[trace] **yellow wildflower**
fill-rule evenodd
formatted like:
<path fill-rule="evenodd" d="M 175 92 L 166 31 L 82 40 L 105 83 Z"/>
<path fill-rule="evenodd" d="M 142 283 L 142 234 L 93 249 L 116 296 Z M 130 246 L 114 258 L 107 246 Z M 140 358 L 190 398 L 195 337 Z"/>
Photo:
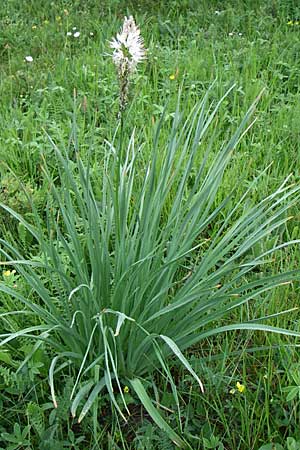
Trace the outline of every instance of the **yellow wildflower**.
<path fill-rule="evenodd" d="M 236 383 L 236 387 L 240 393 L 244 393 L 245 389 L 246 389 L 245 385 L 242 384 L 238 382 Z"/>
<path fill-rule="evenodd" d="M 125 395 L 127 393 L 129 393 L 129 387 L 127 386 L 124 387 L 124 391 Z"/>
<path fill-rule="evenodd" d="M 169 77 L 170 80 L 175 80 L 178 76 L 179 70 L 177 67 L 175 73 L 171 74 Z"/>
<path fill-rule="evenodd" d="M 9 271 L 11 270 L 7 270 L 3 272 L 3 276 L 6 277 L 10 277 L 10 276 L 15 274 L 16 272 L 15 270 Z"/>
<path fill-rule="evenodd" d="M 289 26 L 293 25 L 293 21 L 291 20 L 290 19 L 287 23 L 287 25 L 291 25 Z"/>
<path fill-rule="evenodd" d="M 32 26 L 32 30 L 34 30 L 38 28 L 36 27 L 38 26 L 34 25 Z"/>

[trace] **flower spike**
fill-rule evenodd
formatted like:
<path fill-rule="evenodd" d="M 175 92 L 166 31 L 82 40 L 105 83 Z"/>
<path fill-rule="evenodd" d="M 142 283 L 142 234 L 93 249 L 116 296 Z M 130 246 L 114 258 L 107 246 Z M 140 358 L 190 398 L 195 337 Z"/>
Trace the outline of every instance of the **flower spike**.
<path fill-rule="evenodd" d="M 146 52 L 143 39 L 140 35 L 140 30 L 131 15 L 128 19 L 125 15 L 123 26 L 120 32 L 117 36 L 110 41 L 110 47 L 114 50 L 112 57 L 113 61 L 116 66 L 120 83 L 120 113 L 124 111 L 127 101 L 129 82 L 129 78 L 136 69 L 138 63 L 145 59 Z"/>

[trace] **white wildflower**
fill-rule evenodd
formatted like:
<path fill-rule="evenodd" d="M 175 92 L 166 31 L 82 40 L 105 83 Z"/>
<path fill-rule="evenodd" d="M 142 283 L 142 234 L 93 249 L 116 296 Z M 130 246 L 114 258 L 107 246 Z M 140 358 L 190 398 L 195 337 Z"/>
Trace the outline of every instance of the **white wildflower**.
<path fill-rule="evenodd" d="M 80 36 L 80 32 L 78 31 L 74 33 L 73 36 L 73 37 L 78 38 Z"/>
<path fill-rule="evenodd" d="M 125 15 L 123 26 L 121 30 L 117 35 L 117 36 L 110 41 L 110 46 L 113 50 L 112 58 L 114 63 L 117 67 L 120 85 L 120 114 L 124 111 L 127 101 L 130 75 L 135 71 L 138 63 L 145 59 L 146 49 L 145 51 L 143 39 L 140 35 L 140 30 L 131 15 L 128 19 Z"/>
<path fill-rule="evenodd" d="M 33 62 L 33 57 L 29 55 L 27 56 L 25 56 L 25 61 L 30 63 Z"/>
<path fill-rule="evenodd" d="M 68 36 L 72 36 L 72 31 L 71 33 L 70 31 L 65 34 Z"/>
<path fill-rule="evenodd" d="M 121 32 L 117 34 L 117 37 L 112 39 L 110 45 L 114 50 L 112 57 L 114 62 L 118 69 L 119 73 L 123 73 L 127 69 L 131 74 L 136 68 L 137 64 L 145 58 L 145 51 L 144 46 L 143 39 L 140 35 L 140 29 L 136 25 L 134 20 L 132 16 L 128 17 L 130 18 L 125 17 L 123 25 Z"/>

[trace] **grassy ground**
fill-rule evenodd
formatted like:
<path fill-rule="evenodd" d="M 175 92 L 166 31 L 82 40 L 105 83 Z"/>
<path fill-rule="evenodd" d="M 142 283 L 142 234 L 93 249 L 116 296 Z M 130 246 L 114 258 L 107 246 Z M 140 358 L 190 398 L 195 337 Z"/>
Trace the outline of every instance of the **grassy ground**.
<path fill-rule="evenodd" d="M 128 130 L 137 127 L 139 142 L 145 142 L 143 157 L 146 161 L 150 151 L 153 129 L 168 102 L 161 139 L 167 141 L 179 89 L 182 88 L 182 106 L 185 116 L 216 79 L 210 100 L 217 101 L 233 83 L 237 85 L 224 102 L 218 114 L 218 127 L 213 146 L 217 150 L 233 131 L 255 98 L 261 94 L 255 115 L 256 121 L 236 149 L 218 195 L 221 201 L 235 186 L 237 199 L 256 176 L 267 168 L 249 199 L 251 204 L 271 193 L 289 173 L 293 182 L 299 183 L 300 151 L 299 119 L 300 115 L 299 89 L 300 83 L 300 6 L 297 1 L 262 0 L 226 1 L 177 0 L 161 1 L 77 1 L 7 0 L 0 10 L 0 149 L 1 201 L 23 214 L 29 221 L 32 214 L 31 199 L 38 210 L 43 211 L 47 189 L 41 168 L 43 154 L 56 177 L 56 162 L 48 135 L 61 147 L 67 147 L 75 108 L 80 152 L 84 158 L 92 141 L 94 150 L 93 167 L 97 171 L 103 161 L 104 141 L 113 139 L 118 108 L 118 84 L 108 42 L 120 27 L 124 15 L 133 14 L 141 29 L 148 52 L 147 62 L 141 64 L 134 83 L 127 121 Z M 295 339 L 270 334 L 235 331 L 209 340 L 188 352 L 188 358 L 205 383 L 205 395 L 201 394 L 192 378 L 174 364 L 173 369 L 178 387 L 183 425 L 181 432 L 195 449 L 300 449 L 300 364 Z M 48 355 L 36 353 L 20 374 L 14 374 L 19 361 L 31 352 L 32 345 L 29 341 L 0 352 L 0 434 L 0 444 L 3 449 L 166 449 L 175 447 L 130 396 L 132 417 L 126 425 L 110 412 L 107 397 L 100 398 L 102 415 L 96 428 L 91 417 L 78 426 L 68 414 L 68 397 L 72 383 L 67 376 L 59 393 L 59 409 L 53 409 L 47 379 Z M 234 313 L 235 318 L 251 319 L 298 307 L 299 286 L 295 283 L 277 289 Z M 26 232 L 4 211 L 0 211 L 1 234 L 8 239 L 14 239 L 29 255 L 34 249 Z M 165 406 L 169 423 L 179 430 L 168 381 L 156 374 L 157 401 Z M 272 273 L 297 268 L 300 254 L 298 246 L 281 251 L 267 268 Z M 280 232 L 283 239 L 298 239 L 300 210 L 296 205 L 290 213 L 294 216 Z M 299 331 L 299 313 L 294 311 L 267 322 Z M 22 284 L 19 274 L 2 274 L 4 283 Z M 0 300 L 1 313 L 15 309 L 12 301 L 5 297 Z M 18 330 L 17 318 L 13 326 Z M 5 331 L 5 320 L 0 324 Z"/>

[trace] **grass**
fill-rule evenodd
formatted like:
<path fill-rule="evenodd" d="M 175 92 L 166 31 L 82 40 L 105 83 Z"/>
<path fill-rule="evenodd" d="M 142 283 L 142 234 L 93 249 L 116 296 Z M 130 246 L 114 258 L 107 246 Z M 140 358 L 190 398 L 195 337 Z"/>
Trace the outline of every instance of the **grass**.
<path fill-rule="evenodd" d="M 178 97 L 178 90 L 182 90 L 182 112 L 185 119 L 216 78 L 210 101 L 217 102 L 235 82 L 237 86 L 227 95 L 218 112 L 211 152 L 212 158 L 233 133 L 256 97 L 262 93 L 254 115 L 256 121 L 240 142 L 232 156 L 214 202 L 215 207 L 235 188 L 234 195 L 218 218 L 212 222 L 207 239 L 214 237 L 228 214 L 256 177 L 260 175 L 244 207 L 245 212 L 274 191 L 291 172 L 291 182 L 299 183 L 299 85 L 300 70 L 297 64 L 299 57 L 300 7 L 293 1 L 252 2 L 182 1 L 129 3 L 120 1 L 54 2 L 50 6 L 38 0 L 24 1 L 9 0 L 1 10 L 0 63 L 1 123 L 0 144 L 1 202 L 20 213 L 29 223 L 33 221 L 32 202 L 37 213 L 44 219 L 51 180 L 55 180 L 58 191 L 59 162 L 53 151 L 53 143 L 75 163 L 77 151 L 84 162 L 89 159 L 96 197 L 100 197 L 107 146 L 103 143 L 113 140 L 118 106 L 118 86 L 114 67 L 108 55 L 108 41 L 117 31 L 125 14 L 133 13 L 149 48 L 147 62 L 141 66 L 135 80 L 125 130 L 127 140 L 135 126 L 137 144 L 143 144 L 141 155 L 136 164 L 136 181 L 141 183 L 150 155 L 154 128 L 159 123 L 164 107 L 168 103 L 160 134 L 160 148 L 166 148 Z M 146 387 L 159 411 L 171 427 L 194 448 L 240 449 L 279 448 L 290 449 L 300 447 L 299 420 L 299 357 L 295 338 L 251 331 L 237 330 L 206 339 L 190 348 L 184 355 L 206 386 L 204 396 L 191 374 L 174 360 L 169 374 L 162 369 L 146 380 Z M 1 448 L 151 449 L 175 448 L 164 431 L 158 428 L 149 411 L 139 405 L 138 396 L 128 382 L 129 392 L 124 393 L 131 414 L 127 425 L 111 410 L 109 393 L 105 392 L 79 425 L 71 416 L 69 399 L 75 380 L 70 367 L 61 373 L 56 389 L 58 408 L 53 408 L 48 383 L 48 372 L 55 354 L 43 345 L 33 353 L 34 343 L 26 339 L 0 348 L 0 388 Z M 295 310 L 277 317 L 277 312 L 298 307 L 298 282 L 293 282 L 257 296 L 254 302 L 247 302 L 227 318 L 214 322 L 215 327 L 272 315 L 267 324 L 299 331 L 299 313 Z M 40 248 L 28 229 L 2 210 L 0 214 L 0 225 L 4 240 L 12 242 L 20 253 L 40 264 Z M 280 242 L 299 238 L 299 208 L 297 202 L 288 213 L 294 217 L 262 244 L 258 242 L 250 251 L 253 258 Z M 273 275 L 298 268 L 299 246 L 281 248 L 267 265 L 258 267 L 256 276 Z M 3 274 L 12 267 L 3 265 L 2 279 L 9 290 L 16 290 L 34 304 L 36 298 L 20 267 L 16 273 Z M 2 316 L 1 333 L 14 332 L 22 328 L 42 325 L 28 314 Z M 0 302 L 1 314 L 24 307 L 2 292 Z M 199 150 L 188 182 L 193 186 L 203 155 Z M 196 253 L 181 270 L 183 274 L 193 267 L 197 258 Z M 102 364 L 94 366 L 93 381 L 99 380 Z M 49 280 L 41 267 L 39 275 L 49 289 Z M 116 393 L 115 402 L 122 409 L 122 393 Z M 236 386 L 237 381 L 246 386 L 245 392 L 239 392 Z M 66 36 L 68 32 L 80 31 L 80 37 Z M 164 218 L 172 204 L 170 199 L 164 208 Z M 23 61 L 28 54 L 33 57 L 33 63 Z M 179 402 L 174 401 L 174 379 Z M 242 213 L 241 206 L 229 225 Z M 74 108 L 76 119 L 76 133 L 71 134 L 74 129 Z M 49 179 L 42 174 L 46 165 Z M 25 358 L 21 371 L 15 372 Z M 211 142 L 208 135 L 204 143 Z"/>

